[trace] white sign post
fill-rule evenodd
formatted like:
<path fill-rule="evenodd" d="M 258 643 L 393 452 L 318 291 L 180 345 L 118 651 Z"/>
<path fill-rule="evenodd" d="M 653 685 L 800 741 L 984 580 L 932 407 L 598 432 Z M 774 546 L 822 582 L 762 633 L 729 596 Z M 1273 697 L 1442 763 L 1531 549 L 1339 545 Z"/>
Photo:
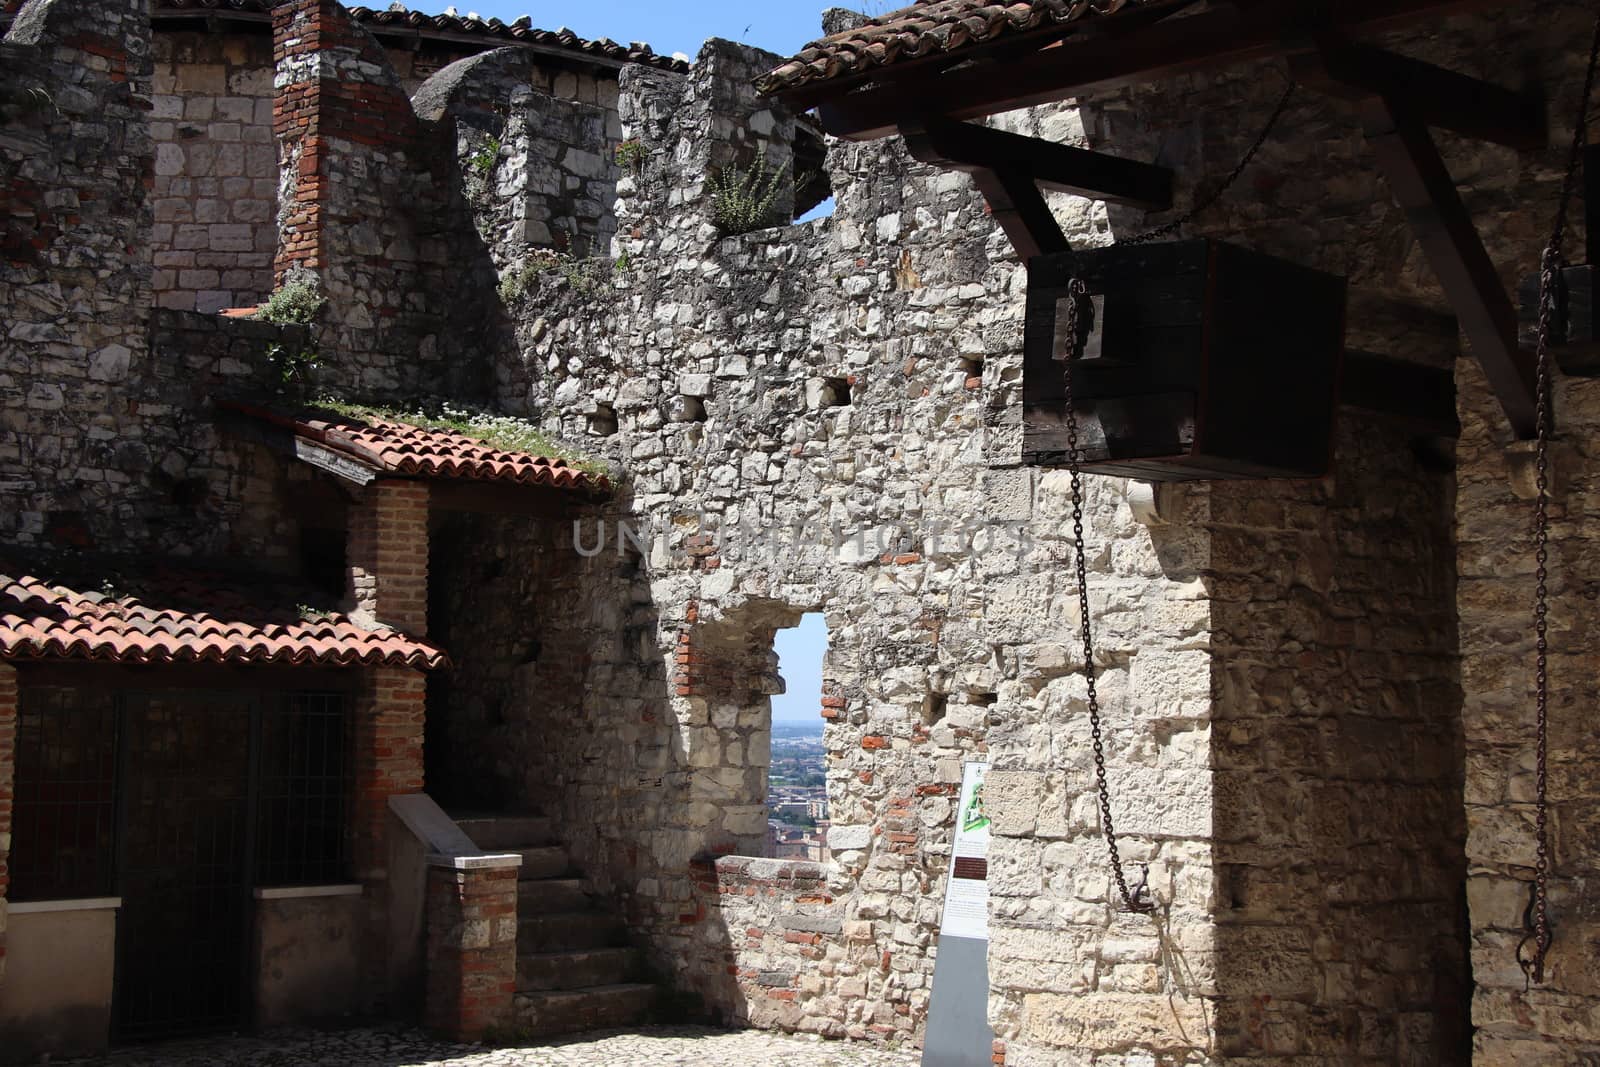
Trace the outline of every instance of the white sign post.
<path fill-rule="evenodd" d="M 985 1067 L 992 1063 L 993 1032 L 987 1021 L 988 978 L 987 963 L 987 861 L 991 824 L 984 807 L 983 784 L 988 764 L 966 763 L 964 768 L 937 952 L 931 1002 L 921 1067 Z"/>

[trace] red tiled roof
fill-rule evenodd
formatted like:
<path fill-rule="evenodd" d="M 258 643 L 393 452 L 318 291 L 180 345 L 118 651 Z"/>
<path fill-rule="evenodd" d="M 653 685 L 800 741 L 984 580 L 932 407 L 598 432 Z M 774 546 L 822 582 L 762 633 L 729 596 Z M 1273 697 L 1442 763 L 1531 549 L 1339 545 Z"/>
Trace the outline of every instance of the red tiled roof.
<path fill-rule="evenodd" d="M 766 93 L 790 90 L 807 84 L 864 73 L 909 60 L 955 52 L 1010 35 L 1063 26 L 1086 18 L 1112 16 L 1129 9 L 1164 7 L 1174 9 L 1192 4 L 1195 0 L 1016 0 L 1007 3 L 988 0 L 919 0 L 913 5 L 867 20 L 859 26 L 829 35 L 806 46 L 793 58 L 756 80 L 758 89 Z"/>
<path fill-rule="evenodd" d="M 564 28 L 554 31 L 535 28 L 527 15 L 508 24 L 497 18 L 474 18 L 457 14 L 428 15 L 419 11 L 353 6 L 348 9 L 356 21 L 374 29 L 416 31 L 427 37 L 430 33 L 483 38 L 485 48 L 502 46 L 507 43 L 525 43 L 623 63 L 634 63 L 677 72 L 688 71 L 688 63 L 675 57 L 656 54 L 647 44 L 637 42 L 625 45 L 603 38 L 596 40 L 585 39 Z M 155 16 L 192 11 L 236 11 L 254 15 L 269 13 L 277 0 L 156 0 Z"/>
<path fill-rule="evenodd" d="M 107 592 L 92 591 L 93 583 L 80 578 L 63 584 L 49 566 L 32 567 L 51 576 L 42 578 L 0 561 L 0 659 L 73 658 L 129 664 L 208 663 L 263 665 L 388 666 L 436 669 L 449 664 L 445 652 L 426 642 L 389 628 L 369 629 L 338 612 L 302 612 L 295 599 L 306 594 L 290 583 L 142 565 L 136 578 L 118 575 L 106 583 Z"/>
<path fill-rule="evenodd" d="M 376 472 L 410 477 L 490 481 L 578 490 L 602 490 L 610 487 L 607 477 L 568 465 L 567 461 L 497 448 L 479 439 L 448 430 L 428 429 L 374 415 L 360 418 L 317 409 L 291 415 L 224 400 L 219 406 L 290 431 L 296 436 L 347 456 Z"/>

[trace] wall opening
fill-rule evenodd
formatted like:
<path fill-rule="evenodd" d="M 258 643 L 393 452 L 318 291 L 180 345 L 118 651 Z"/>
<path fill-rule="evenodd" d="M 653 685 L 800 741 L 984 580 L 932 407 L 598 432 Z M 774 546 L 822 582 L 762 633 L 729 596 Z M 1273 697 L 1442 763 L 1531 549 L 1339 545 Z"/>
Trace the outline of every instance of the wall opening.
<path fill-rule="evenodd" d="M 822 742 L 823 720 L 820 713 L 823 659 L 829 643 L 825 618 L 821 613 L 808 613 L 794 627 L 777 631 L 773 643 L 785 691 L 771 698 L 771 755 L 767 793 L 767 857 L 826 860 L 826 835 L 829 814 L 826 787 L 826 755 Z"/>

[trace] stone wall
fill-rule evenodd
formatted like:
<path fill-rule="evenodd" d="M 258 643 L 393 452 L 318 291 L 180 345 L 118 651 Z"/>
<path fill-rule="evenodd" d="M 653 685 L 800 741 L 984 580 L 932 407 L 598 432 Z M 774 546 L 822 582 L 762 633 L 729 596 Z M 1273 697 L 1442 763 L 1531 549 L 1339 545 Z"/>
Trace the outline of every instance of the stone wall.
<path fill-rule="evenodd" d="M 424 122 L 448 122 L 442 138 L 454 138 L 461 192 L 471 208 L 473 225 L 502 271 L 519 267 L 531 249 L 553 250 L 581 257 L 607 253 L 616 225 L 611 209 L 616 198 L 618 123 L 614 102 L 611 107 L 559 98 L 532 88 L 542 82 L 542 70 L 528 52 L 510 46 L 453 64 L 426 82 L 414 96 L 413 105 Z"/>
<path fill-rule="evenodd" d="M 145 327 L 152 301 L 147 260 L 128 250 L 148 248 L 152 224 L 145 183 L 154 153 L 144 112 L 150 97 L 148 6 L 145 0 L 121 0 L 110 4 L 31 4 L 23 8 L 6 36 L 0 87 L 0 186 L 9 205 L 0 264 L 0 305 L 6 307 L 7 330 L 0 342 L 4 479 L 0 486 L 0 536 L 7 541 L 42 541 L 57 526 L 86 524 L 97 513 L 115 511 L 124 485 L 136 476 L 119 436 L 119 413 L 127 407 L 130 381 L 149 359 Z M 72 480 L 53 485 L 52 471 Z"/>
<path fill-rule="evenodd" d="M 155 270 L 152 281 L 158 307 L 206 312 L 257 305 L 272 291 L 278 164 L 272 129 L 273 67 L 269 35 L 213 32 L 157 33 L 153 39 L 154 73 L 150 131 L 156 147 L 151 243 Z"/>
<path fill-rule="evenodd" d="M 150 550 L 181 556 L 240 556 L 292 568 L 298 520 L 279 506 L 274 492 L 285 482 L 310 480 L 265 450 L 222 434 L 210 417 L 211 392 L 269 389 L 277 382 L 265 352 L 272 343 L 300 344 L 300 338 L 275 326 L 152 308 L 153 229 L 147 186 L 158 150 L 151 134 L 150 32 L 146 4 L 130 3 L 121 15 L 105 5 L 59 2 L 25 6 L 5 41 L 0 178 L 13 205 L 0 272 L 0 297 L 8 309 L 8 330 L 0 340 L 0 500 L 0 542 L 27 548 L 75 548 L 117 553 Z"/>

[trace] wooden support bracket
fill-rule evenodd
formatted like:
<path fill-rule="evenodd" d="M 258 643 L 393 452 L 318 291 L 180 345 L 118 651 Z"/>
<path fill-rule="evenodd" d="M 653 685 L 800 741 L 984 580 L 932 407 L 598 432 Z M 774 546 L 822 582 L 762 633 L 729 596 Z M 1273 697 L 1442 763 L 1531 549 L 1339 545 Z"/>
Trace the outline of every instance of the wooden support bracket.
<path fill-rule="evenodd" d="M 1295 80 L 1328 95 L 1360 101 L 1376 97 L 1404 101 L 1407 114 L 1429 127 L 1445 129 L 1469 138 L 1507 146 L 1524 152 L 1547 148 L 1549 135 L 1545 104 L 1540 94 L 1514 91 L 1433 65 L 1373 47 L 1328 38 L 1319 42 L 1315 51 L 1291 56 L 1291 73 Z"/>
<path fill-rule="evenodd" d="M 937 118 L 900 126 L 911 154 L 919 161 L 971 174 L 988 203 L 992 214 L 1024 263 L 1038 255 L 1065 251 L 1070 247 L 1042 192 L 1040 186 L 1157 211 L 1171 208 L 1174 175 L 1165 168 L 984 127 Z"/>
<path fill-rule="evenodd" d="M 1364 100 L 1361 110 L 1367 138 L 1384 173 L 1465 332 L 1472 354 L 1480 363 L 1516 434 L 1523 438 L 1532 437 L 1535 427 L 1535 370 L 1532 356 L 1518 347 L 1516 310 L 1422 119 L 1387 96 Z"/>
<path fill-rule="evenodd" d="M 1365 352 L 1346 350 L 1342 362 L 1339 395 L 1340 405 L 1403 427 L 1418 438 L 1459 438 L 1460 426 L 1456 411 L 1456 391 L 1452 371 Z"/>
<path fill-rule="evenodd" d="M 1167 168 L 973 124 L 943 119 L 932 119 L 900 126 L 912 156 L 922 162 L 971 173 L 987 170 L 1026 174 L 1042 187 L 1152 211 L 1169 211 L 1173 202 L 1174 173 Z"/>

